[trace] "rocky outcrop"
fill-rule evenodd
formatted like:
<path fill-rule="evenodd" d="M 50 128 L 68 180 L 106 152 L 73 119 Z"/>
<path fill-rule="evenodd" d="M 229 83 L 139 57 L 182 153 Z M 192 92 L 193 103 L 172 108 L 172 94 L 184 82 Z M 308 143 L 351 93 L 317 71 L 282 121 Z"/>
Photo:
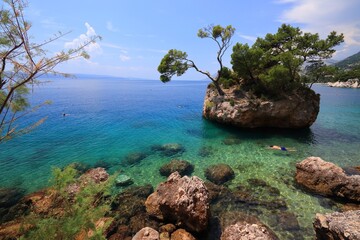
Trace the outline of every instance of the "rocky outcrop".
<path fill-rule="evenodd" d="M 345 82 L 339 82 L 341 81 L 333 82 L 329 82 L 326 84 L 330 87 L 348 88 L 360 88 L 360 82 L 358 78 L 354 78 L 356 79 L 349 79 Z"/>
<path fill-rule="evenodd" d="M 352 201 L 360 202 L 360 175 L 347 175 L 343 169 L 330 162 L 327 162 L 318 157 L 309 157 L 296 165 L 296 173 L 295 178 L 297 182 L 301 185 L 314 192 L 321 195 L 328 196 L 337 197 Z"/>
<path fill-rule="evenodd" d="M 316 239 L 323 239 L 356 240 L 360 239 L 360 210 L 356 211 L 350 211 L 342 213 L 337 212 L 329 214 L 316 214 L 316 218 L 313 225 L 316 233 Z"/>
<path fill-rule="evenodd" d="M 239 222 L 235 224 L 228 226 L 223 232 L 221 236 L 221 240 L 228 240 L 249 239 L 256 239 L 269 240 L 273 240 L 278 239 L 266 226 L 262 225 L 255 224 L 251 224 L 244 222 Z"/>
<path fill-rule="evenodd" d="M 234 88 L 224 89 L 225 95 L 221 97 L 214 88 L 209 85 L 205 97 L 203 109 L 203 116 L 207 119 L 217 122 L 243 128 L 273 127 L 280 128 L 302 128 L 311 126 L 315 121 L 319 111 L 320 95 L 309 89 L 304 89 L 298 92 L 278 100 L 267 100 L 255 97 L 253 94 Z"/>
<path fill-rule="evenodd" d="M 190 175 L 194 168 L 194 166 L 188 162 L 184 160 L 183 160 L 174 159 L 169 162 L 163 165 L 159 170 L 160 174 L 167 177 L 172 173 L 177 172 L 182 176 L 185 175 Z"/>
<path fill-rule="evenodd" d="M 148 197 L 145 203 L 147 212 L 158 219 L 174 223 L 181 226 L 190 231 L 197 232 L 202 232 L 207 228 L 210 215 L 209 206 L 209 200 L 208 191 L 205 186 L 203 181 L 199 178 L 195 176 L 191 177 L 191 178 L 187 176 L 181 177 L 179 173 L 175 172 L 170 175 L 166 182 L 159 184 L 155 192 Z"/>
<path fill-rule="evenodd" d="M 229 165 L 220 163 L 221 164 L 212 165 L 208 167 L 205 171 L 205 175 L 208 180 L 216 184 L 222 184 L 234 178 L 235 175 L 233 170 L 232 169 Z"/>

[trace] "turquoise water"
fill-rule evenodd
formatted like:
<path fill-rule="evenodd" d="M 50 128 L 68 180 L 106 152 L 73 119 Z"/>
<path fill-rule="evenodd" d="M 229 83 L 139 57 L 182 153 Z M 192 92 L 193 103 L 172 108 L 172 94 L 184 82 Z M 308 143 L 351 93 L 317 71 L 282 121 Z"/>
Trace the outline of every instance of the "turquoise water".
<path fill-rule="evenodd" d="M 317 121 L 310 129 L 294 131 L 282 130 L 241 130 L 220 126 L 204 120 L 201 115 L 203 100 L 207 84 L 207 81 L 174 81 L 164 85 L 161 81 L 139 80 L 93 79 L 57 79 L 35 89 L 31 98 L 32 104 L 38 104 L 46 100 L 53 100 L 52 104 L 44 107 L 32 114 L 27 122 L 47 116 L 46 122 L 28 134 L 0 144 L 0 187 L 21 187 L 31 192 L 48 185 L 52 166 L 64 166 L 74 162 L 86 163 L 92 166 L 107 164 L 109 173 L 120 171 L 133 178 L 135 184 L 141 185 L 149 182 L 155 186 L 166 179 L 160 175 L 158 169 L 172 158 L 179 158 L 191 162 L 195 167 L 194 174 L 204 179 L 204 168 L 215 163 L 226 163 L 233 167 L 236 176 L 229 186 L 231 188 L 243 183 L 252 178 L 263 179 L 270 185 L 279 189 L 290 210 L 295 213 L 300 224 L 304 231 L 311 231 L 311 223 L 315 213 L 332 211 L 321 206 L 317 198 L 299 190 L 291 184 L 295 170 L 295 163 L 309 156 L 319 156 L 328 161 L 333 162 L 343 167 L 360 165 L 360 90 L 331 88 L 320 85 L 313 86 L 314 90 L 321 94 L 321 106 Z M 152 145 L 178 143 L 185 147 L 185 152 L 171 157 L 162 155 L 152 149 Z M 137 164 L 130 166 L 121 164 L 127 155 L 141 152 L 147 157 Z M 296 148 L 296 152 L 279 152 L 266 149 L 267 145 L 279 145 Z M 271 213 L 264 210 L 260 217 L 265 222 L 270 221 Z M 224 144 L 224 139 L 236 139 L 235 144 L 231 145 Z M 205 149 L 207 154 L 200 154 Z"/>

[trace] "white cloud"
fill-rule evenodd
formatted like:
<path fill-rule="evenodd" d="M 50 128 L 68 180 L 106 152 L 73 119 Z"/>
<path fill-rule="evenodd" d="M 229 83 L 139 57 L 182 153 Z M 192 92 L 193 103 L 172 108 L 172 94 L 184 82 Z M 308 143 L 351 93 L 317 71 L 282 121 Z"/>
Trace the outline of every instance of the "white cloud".
<path fill-rule="evenodd" d="M 277 3 L 288 3 L 290 8 L 284 11 L 280 19 L 281 22 L 290 23 L 294 23 L 303 25 L 302 30 L 306 32 L 318 32 L 324 39 L 331 31 L 335 31 L 339 33 L 343 33 L 345 37 L 345 44 L 342 45 L 337 53 L 336 58 L 340 59 L 346 57 L 359 51 L 360 41 L 360 16 L 359 12 L 360 8 L 360 0 L 348 0 L 344 1 L 334 0 L 278 0 Z"/>
<path fill-rule="evenodd" d="M 65 44 L 65 48 L 76 48 L 89 41 L 90 41 L 91 38 L 97 35 L 94 29 L 90 24 L 86 22 L 85 25 L 87 29 L 86 33 L 84 34 L 82 34 L 78 37 L 69 42 L 66 42 Z M 102 50 L 100 46 L 97 42 L 93 43 L 90 43 L 87 47 L 86 45 L 85 49 L 89 54 L 93 53 L 100 54 L 102 53 Z"/>
<path fill-rule="evenodd" d="M 106 27 L 109 31 L 114 32 L 118 32 L 119 30 L 113 26 L 112 22 L 110 21 L 109 20 L 106 24 Z"/>
<path fill-rule="evenodd" d="M 129 61 L 131 59 L 128 55 L 122 54 L 120 55 L 120 59 L 122 62 Z"/>
<path fill-rule="evenodd" d="M 238 34 L 238 36 L 252 43 L 254 43 L 256 41 L 257 37 L 256 36 L 252 36 L 248 35 Z"/>

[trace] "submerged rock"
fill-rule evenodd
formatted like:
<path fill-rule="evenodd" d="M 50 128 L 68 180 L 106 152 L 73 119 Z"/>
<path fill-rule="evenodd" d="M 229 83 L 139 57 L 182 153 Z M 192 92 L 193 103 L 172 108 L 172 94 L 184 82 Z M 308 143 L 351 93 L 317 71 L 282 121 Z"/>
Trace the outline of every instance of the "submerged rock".
<path fill-rule="evenodd" d="M 308 158 L 299 163 L 296 164 L 296 173 L 295 178 L 297 183 L 314 192 L 321 195 L 327 196 L 338 197 L 347 200 L 360 202 L 360 175 L 354 175 L 348 176 L 343 169 L 330 162 L 327 162 L 318 157 L 308 157 Z"/>
<path fill-rule="evenodd" d="M 238 137 L 234 136 L 228 136 L 230 137 L 226 137 L 222 142 L 226 145 L 236 145 L 241 143 L 241 141 Z"/>
<path fill-rule="evenodd" d="M 123 174 L 121 174 L 116 177 L 115 182 L 117 186 L 128 186 L 132 184 L 133 184 L 133 180 L 128 176 Z"/>
<path fill-rule="evenodd" d="M 178 172 L 181 176 L 186 175 L 190 175 L 192 172 L 194 168 L 194 166 L 188 162 L 184 160 L 173 159 L 168 163 L 164 164 L 159 170 L 160 174 L 168 177 L 171 173 Z"/>
<path fill-rule="evenodd" d="M 216 184 L 222 184 L 234 178 L 235 175 L 234 172 L 230 166 L 226 164 L 221 164 L 212 165 L 208 167 L 205 171 L 205 175 L 208 180 Z"/>
<path fill-rule="evenodd" d="M 190 177 L 187 176 L 181 177 L 179 173 L 175 172 L 170 175 L 166 182 L 159 184 L 155 192 L 148 197 L 145 203 L 148 214 L 155 217 L 160 220 L 168 221 L 184 227 L 190 231 L 199 232 L 203 231 L 207 228 L 210 215 L 209 206 L 209 199 L 208 192 L 202 180 L 196 176 Z"/>
<path fill-rule="evenodd" d="M 154 151 L 158 151 L 161 152 L 162 155 L 165 156 L 169 157 L 174 156 L 174 155 L 183 153 L 185 150 L 185 149 L 181 144 L 175 143 L 167 143 L 169 144 L 159 145 L 155 145 L 150 148 Z"/>
<path fill-rule="evenodd" d="M 342 213 L 336 212 L 329 214 L 316 214 L 316 218 L 313 225 L 316 233 L 316 239 L 323 239 L 356 240 L 360 239 L 360 210 L 355 211 L 349 211 Z"/>
<path fill-rule="evenodd" d="M 235 88 L 225 89 L 225 96 L 220 96 L 214 87 L 208 85 L 203 108 L 203 116 L 207 119 L 217 122 L 243 128 L 273 127 L 280 128 L 302 128 L 311 126 L 315 121 L 319 111 L 320 95 L 309 89 L 304 89 L 290 95 L 285 98 L 278 100 L 266 100 L 258 98 L 247 92 Z"/>
<path fill-rule="evenodd" d="M 123 165 L 128 166 L 132 166 L 138 164 L 144 159 L 148 156 L 144 153 L 138 152 L 135 153 L 131 153 L 126 156 L 121 163 Z"/>

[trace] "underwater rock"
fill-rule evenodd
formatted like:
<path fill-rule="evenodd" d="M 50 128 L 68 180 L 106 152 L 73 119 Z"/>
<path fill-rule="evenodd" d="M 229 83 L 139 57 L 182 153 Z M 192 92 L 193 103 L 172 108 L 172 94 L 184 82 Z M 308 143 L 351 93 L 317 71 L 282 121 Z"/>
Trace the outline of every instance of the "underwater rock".
<path fill-rule="evenodd" d="M 196 176 L 190 177 L 187 176 L 181 177 L 179 173 L 175 172 L 168 177 L 167 181 L 159 184 L 155 192 L 148 197 L 145 203 L 146 210 L 150 215 L 155 217 L 160 220 L 165 220 L 184 227 L 190 231 L 201 232 L 207 228 L 210 215 L 208 192 L 202 180 Z"/>
<path fill-rule="evenodd" d="M 284 211 L 286 212 L 280 212 L 280 213 L 276 215 L 276 221 L 279 228 L 288 231 L 298 231 L 300 230 L 300 226 L 296 216 L 294 213 L 288 212 Z"/>
<path fill-rule="evenodd" d="M 123 174 L 121 174 L 116 177 L 115 182 L 117 186 L 128 186 L 132 184 L 133 184 L 133 180 L 128 176 Z"/>
<path fill-rule="evenodd" d="M 224 143 L 222 144 L 229 145 L 237 145 L 241 143 L 241 140 L 235 136 L 230 136 L 226 138 L 222 141 Z"/>
<path fill-rule="evenodd" d="M 169 157 L 174 156 L 174 155 L 183 153 L 185 150 L 185 149 L 181 144 L 175 143 L 167 143 L 169 144 L 159 145 L 155 145 L 150 148 L 154 151 L 158 151 L 161 152 L 162 155 L 165 156 Z"/>
<path fill-rule="evenodd" d="M 100 167 L 106 169 L 108 169 L 112 167 L 112 164 L 111 163 L 104 160 L 99 160 L 94 164 L 93 168 L 97 168 Z"/>
<path fill-rule="evenodd" d="M 309 190 L 321 195 L 327 196 L 338 197 L 347 200 L 360 202 L 360 175 L 356 175 L 348 176 L 343 169 L 330 162 L 327 162 L 318 157 L 308 157 L 308 158 L 299 163 L 296 164 L 296 173 L 295 178 L 298 184 L 302 185 Z"/>
<path fill-rule="evenodd" d="M 213 155 L 213 148 L 209 146 L 204 146 L 200 148 L 198 152 L 198 156 L 202 157 L 205 158 L 203 157 L 208 157 L 212 155 Z"/>
<path fill-rule="evenodd" d="M 223 186 L 215 184 L 209 181 L 207 181 L 204 183 L 209 193 L 209 198 L 210 202 L 214 202 L 221 198 L 230 198 L 227 196 L 230 196 L 232 194 L 230 190 L 227 188 Z"/>
<path fill-rule="evenodd" d="M 146 212 L 144 203 L 147 198 L 153 191 L 153 187 L 149 184 L 144 186 L 136 186 L 130 187 L 116 196 L 114 200 L 111 205 L 111 211 L 118 212 L 120 216 L 125 220 L 124 224 L 127 224 L 129 219 L 139 213 Z"/>
<path fill-rule="evenodd" d="M 133 235 L 135 234 L 143 228 L 146 227 L 150 227 L 154 229 L 158 229 L 159 225 L 159 224 L 156 220 L 152 218 L 144 211 L 144 212 L 137 213 L 136 215 L 131 217 L 128 224 L 129 226 L 130 233 Z"/>
<path fill-rule="evenodd" d="M 160 238 L 159 233 L 155 230 L 149 227 L 145 227 L 135 234 L 135 236 L 131 239 L 134 240 L 159 240 Z"/>
<path fill-rule="evenodd" d="M 184 229 L 179 229 L 177 230 L 171 234 L 171 240 L 196 240 L 196 238 Z"/>
<path fill-rule="evenodd" d="M 221 240 L 227 240 L 252 239 L 273 240 L 278 239 L 277 237 L 270 229 L 263 225 L 254 224 L 250 224 L 245 222 L 239 222 L 235 224 L 228 226 L 223 232 L 221 236 Z"/>
<path fill-rule="evenodd" d="M 181 176 L 186 175 L 191 175 L 192 172 L 194 168 L 194 166 L 188 162 L 184 160 L 173 159 L 168 163 L 164 164 L 159 170 L 160 174 L 167 177 L 172 173 L 174 172 L 178 172 Z"/>
<path fill-rule="evenodd" d="M 360 210 L 355 211 L 349 211 L 342 213 L 336 212 L 328 214 L 316 214 L 315 220 L 313 224 L 316 234 L 316 239 L 320 240 L 321 239 L 325 239 L 356 240 L 360 239 Z"/>
<path fill-rule="evenodd" d="M 344 170 L 346 175 L 351 175 L 349 176 L 354 175 L 360 175 L 360 167 L 346 167 L 342 169 Z"/>
<path fill-rule="evenodd" d="M 226 164 L 221 164 L 212 165 L 208 167 L 205 171 L 205 177 L 210 181 L 216 184 L 222 184 L 234 178 L 235 176 L 234 172 L 230 166 Z"/>
<path fill-rule="evenodd" d="M 130 166 L 132 166 L 138 164 L 144 159 L 148 156 L 144 153 L 138 152 L 135 153 L 131 153 L 126 156 L 121 163 L 121 165 Z"/>
<path fill-rule="evenodd" d="M 221 96 L 210 84 L 207 89 L 206 95 L 204 100 L 203 109 L 203 115 L 206 119 L 217 122 L 242 128 L 276 127 L 277 128 L 303 128 L 311 126 L 316 119 L 319 111 L 320 101 L 320 95 L 309 89 L 300 89 L 279 100 L 263 99 L 243 90 L 233 87 L 229 89 L 224 89 L 225 95 Z"/>
<path fill-rule="evenodd" d="M 0 208 L 8 208 L 16 204 L 24 195 L 25 190 L 18 188 L 0 188 Z"/>

